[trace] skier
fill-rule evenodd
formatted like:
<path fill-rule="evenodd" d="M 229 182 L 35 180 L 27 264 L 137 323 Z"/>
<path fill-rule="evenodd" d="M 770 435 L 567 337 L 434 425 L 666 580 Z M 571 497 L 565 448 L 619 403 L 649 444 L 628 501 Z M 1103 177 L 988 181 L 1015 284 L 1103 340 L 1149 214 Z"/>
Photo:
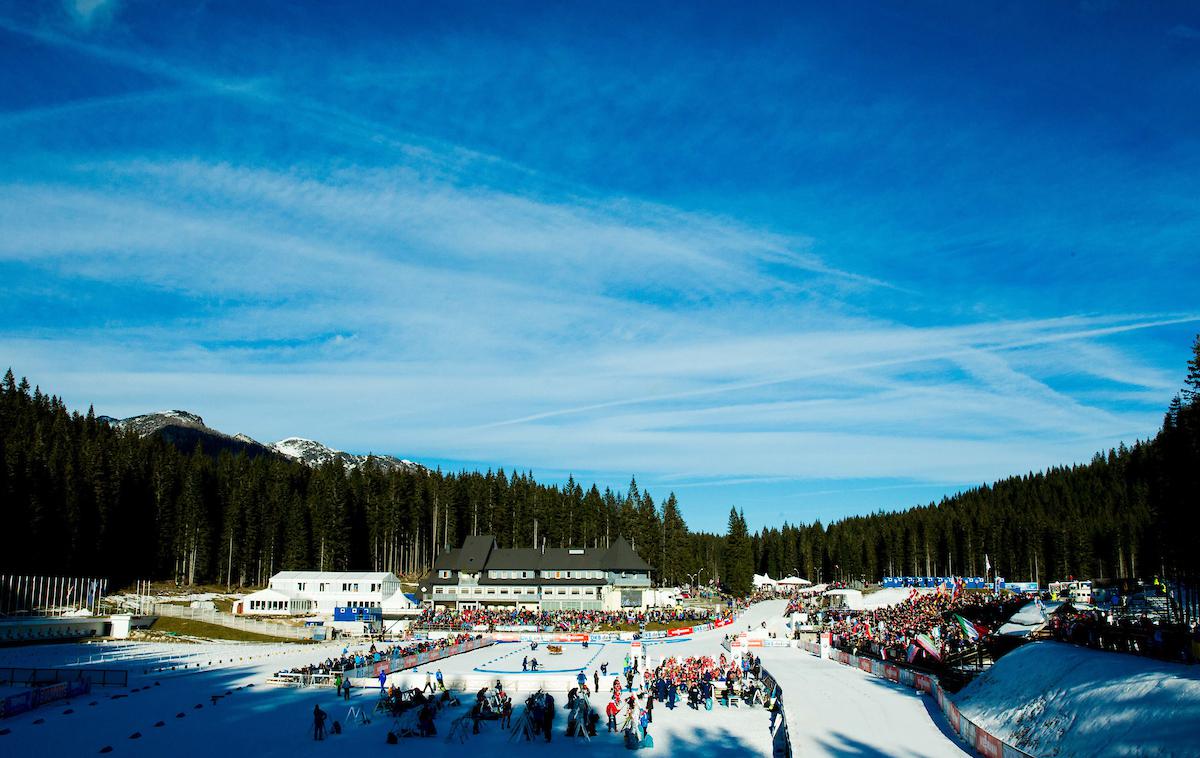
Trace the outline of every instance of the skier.
<path fill-rule="evenodd" d="M 344 695 L 344 700 L 348 701 L 350 698 L 352 685 L 350 679 L 346 678 L 343 683 L 342 688 Z"/>
<path fill-rule="evenodd" d="M 383 693 L 386 689 L 386 681 L 387 675 L 385 671 L 380 671 L 378 678 L 380 685 L 380 692 Z"/>
<path fill-rule="evenodd" d="M 524 656 L 522 663 L 522 668 L 523 672 L 528 672 L 528 660 L 529 662 L 528 656 Z"/>
<path fill-rule="evenodd" d="M 432 674 L 427 669 L 425 676 L 425 683 L 422 689 L 423 692 L 427 691 L 431 694 L 435 694 L 435 691 L 432 680 Z"/>
<path fill-rule="evenodd" d="M 437 684 L 439 690 L 445 692 L 446 688 L 444 683 L 443 674 L 439 668 L 436 672 L 435 676 Z"/>
<path fill-rule="evenodd" d="M 593 674 L 594 684 L 594 691 L 598 693 L 600 689 L 600 676 L 599 672 L 594 670 Z"/>
<path fill-rule="evenodd" d="M 342 675 L 340 672 L 335 674 L 334 681 L 336 687 L 337 695 L 340 698 L 342 694 Z"/>

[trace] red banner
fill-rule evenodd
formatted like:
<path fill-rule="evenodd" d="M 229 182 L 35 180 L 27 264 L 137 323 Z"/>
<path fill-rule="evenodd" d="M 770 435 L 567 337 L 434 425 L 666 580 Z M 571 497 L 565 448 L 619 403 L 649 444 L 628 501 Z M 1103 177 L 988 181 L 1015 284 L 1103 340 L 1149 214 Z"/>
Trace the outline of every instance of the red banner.
<path fill-rule="evenodd" d="M 588 640 L 588 635 L 581 633 L 571 633 L 567 634 L 555 634 L 552 641 L 559 642 L 582 642 Z"/>
<path fill-rule="evenodd" d="M 679 628 L 673 629 L 667 631 L 668 636 L 674 637 L 692 634 L 693 629 L 689 628 Z"/>
<path fill-rule="evenodd" d="M 894 682 L 899 682 L 900 678 L 900 669 L 893 665 L 884 665 L 884 676 L 888 679 Z"/>
<path fill-rule="evenodd" d="M 987 758 L 1003 758 L 1003 744 L 1000 740 L 984 731 L 976 725 L 975 734 L 975 746 L 978 752 Z"/>

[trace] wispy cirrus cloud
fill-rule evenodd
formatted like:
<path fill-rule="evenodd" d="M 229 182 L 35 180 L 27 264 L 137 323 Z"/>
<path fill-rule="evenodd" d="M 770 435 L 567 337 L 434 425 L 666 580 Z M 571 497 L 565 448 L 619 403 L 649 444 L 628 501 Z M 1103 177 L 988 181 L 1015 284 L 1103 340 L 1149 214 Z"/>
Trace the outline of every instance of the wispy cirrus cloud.
<path fill-rule="evenodd" d="M 1057 463 L 1087 460 L 1095 450 L 1152 433 L 1178 378 L 1174 358 L 1196 323 L 1192 262 L 1174 260 L 1190 243 L 1194 142 L 1171 136 L 1183 117 L 1144 82 L 1181 83 L 1173 66 L 1124 82 L 1054 64 L 1047 79 L 991 72 L 997 50 L 955 50 L 971 33 L 889 18 L 884 58 L 852 57 L 859 26 L 797 24 L 740 46 L 721 29 L 702 56 L 667 23 L 660 35 L 624 29 L 618 55 L 589 38 L 547 46 L 565 30 L 553 16 L 524 19 L 519 39 L 461 25 L 405 23 L 372 19 L 350 51 L 325 33 L 321 6 L 299 7 L 271 24 L 169 6 L 121 6 L 99 5 L 71 25 L 35 12 L 0 13 L 0 34 L 19 42 L 31 86 L 0 94 L 0 127 L 10 159 L 0 174 L 0 348 L 9 363 L 75 404 L 122 416 L 158 407 L 190 407 L 219 428 L 268 439 L 303 433 L 347 450 L 389 452 L 451 466 L 531 467 L 549 476 L 583 473 L 619 487 L 633 474 L 659 491 L 686 487 L 694 524 L 715 529 L 731 500 L 774 522 L 791 507 L 809 516 L 869 509 Z M 1080 109 L 1101 108 L 1114 90 L 1141 102 L 1118 119 L 1065 119 L 1041 102 L 1074 92 Z M 915 48 L 932 57 L 911 87 L 892 55 Z"/>

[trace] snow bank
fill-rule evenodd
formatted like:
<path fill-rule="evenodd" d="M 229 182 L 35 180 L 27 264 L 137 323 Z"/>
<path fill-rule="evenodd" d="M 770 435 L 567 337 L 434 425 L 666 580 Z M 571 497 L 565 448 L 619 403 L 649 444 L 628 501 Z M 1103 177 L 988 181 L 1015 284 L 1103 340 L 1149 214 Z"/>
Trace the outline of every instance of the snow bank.
<path fill-rule="evenodd" d="M 1005 656 L 954 698 L 962 714 L 1006 742 L 1038 756 L 1194 756 L 1200 753 L 1200 669 L 1122 654 L 1102 652 L 1054 642 L 1039 642 L 1024 646 Z"/>
<path fill-rule="evenodd" d="M 898 604 L 907 600 L 913 588 L 901 587 L 899 588 L 885 588 L 878 591 L 863 595 L 862 600 L 863 610 L 873 610 Z"/>
<path fill-rule="evenodd" d="M 1044 616 L 1036 601 L 1031 601 L 1019 609 L 1010 619 L 997 630 L 999 634 L 1006 636 L 1023 637 L 1029 636 L 1032 632 L 1043 626 L 1050 615 L 1064 603 L 1053 601 L 1043 603 L 1045 610 Z"/>

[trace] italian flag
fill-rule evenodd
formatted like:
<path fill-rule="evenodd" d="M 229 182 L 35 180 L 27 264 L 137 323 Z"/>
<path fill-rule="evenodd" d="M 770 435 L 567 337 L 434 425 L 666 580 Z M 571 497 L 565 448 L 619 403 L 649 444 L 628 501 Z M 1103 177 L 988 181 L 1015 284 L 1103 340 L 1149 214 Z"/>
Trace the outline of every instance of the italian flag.
<path fill-rule="evenodd" d="M 941 659 L 940 651 L 936 642 L 927 634 L 922 633 L 915 637 L 915 642 L 928 653 L 937 660 Z"/>
<path fill-rule="evenodd" d="M 966 637 L 973 642 L 979 640 L 981 636 L 987 633 L 987 628 L 975 624 L 963 618 L 961 615 L 955 614 L 956 619 Z"/>

